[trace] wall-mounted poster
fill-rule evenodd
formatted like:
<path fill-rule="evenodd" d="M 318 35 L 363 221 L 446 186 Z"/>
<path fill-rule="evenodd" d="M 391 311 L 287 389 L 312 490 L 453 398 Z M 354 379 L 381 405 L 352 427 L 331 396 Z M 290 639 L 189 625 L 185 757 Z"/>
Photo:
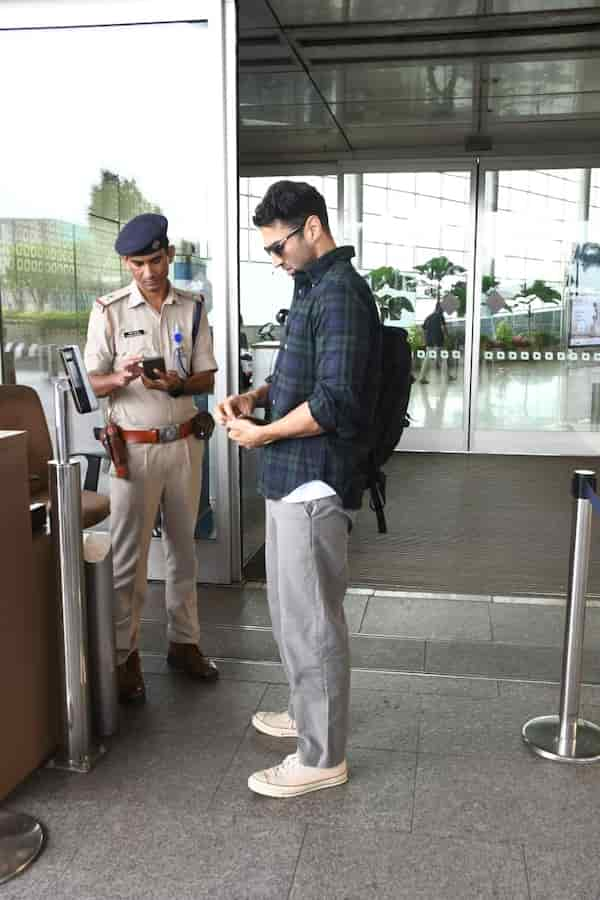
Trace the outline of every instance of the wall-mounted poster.
<path fill-rule="evenodd" d="M 582 294 L 571 292 L 571 322 L 569 346 L 579 346 L 600 345 L 600 291 L 593 294 L 589 293 Z"/>
<path fill-rule="evenodd" d="M 569 266 L 567 285 L 567 293 L 570 303 L 570 324 L 569 347 L 600 345 L 600 244 L 588 242 L 575 245 Z"/>

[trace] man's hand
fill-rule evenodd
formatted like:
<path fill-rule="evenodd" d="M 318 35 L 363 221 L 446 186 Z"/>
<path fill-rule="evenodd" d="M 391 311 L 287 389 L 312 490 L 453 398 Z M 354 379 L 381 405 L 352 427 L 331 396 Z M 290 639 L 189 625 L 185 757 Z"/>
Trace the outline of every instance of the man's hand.
<path fill-rule="evenodd" d="M 114 387 L 119 388 L 126 387 L 130 382 L 142 376 L 143 370 L 141 364 L 142 360 L 142 356 L 126 357 L 123 361 L 123 367 L 113 373 L 114 383 Z"/>
<path fill-rule="evenodd" d="M 150 379 L 142 374 L 141 379 L 144 386 L 150 390 L 157 390 L 165 392 L 178 387 L 184 383 L 176 371 L 172 370 L 164 372 L 154 368 L 154 372 L 158 376 L 154 379 Z"/>
<path fill-rule="evenodd" d="M 228 437 L 242 447 L 249 449 L 255 449 L 272 442 L 267 426 L 256 425 L 253 422 L 243 418 L 231 418 L 227 421 Z"/>
<path fill-rule="evenodd" d="M 222 425 L 227 425 L 233 420 L 242 415 L 251 415 L 255 408 L 256 404 L 256 399 L 252 393 L 238 395 L 230 395 L 223 401 L 215 406 L 213 414 L 217 422 Z"/>

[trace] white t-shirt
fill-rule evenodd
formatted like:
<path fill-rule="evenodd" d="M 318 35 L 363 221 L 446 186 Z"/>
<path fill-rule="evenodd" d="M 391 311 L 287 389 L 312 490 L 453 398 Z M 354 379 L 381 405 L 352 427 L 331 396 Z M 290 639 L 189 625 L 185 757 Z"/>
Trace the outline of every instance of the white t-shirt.
<path fill-rule="evenodd" d="M 307 502 L 313 500 L 335 495 L 336 493 L 329 485 L 322 481 L 318 480 L 314 480 L 309 482 L 304 483 L 282 498 L 282 502 L 292 503 Z"/>

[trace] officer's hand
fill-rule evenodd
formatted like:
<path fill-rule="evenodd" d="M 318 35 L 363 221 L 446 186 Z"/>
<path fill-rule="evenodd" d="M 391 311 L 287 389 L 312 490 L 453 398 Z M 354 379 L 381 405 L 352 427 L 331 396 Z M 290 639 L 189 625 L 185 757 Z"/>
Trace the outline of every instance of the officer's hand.
<path fill-rule="evenodd" d="M 217 422 L 222 425 L 228 424 L 230 420 L 234 419 L 242 415 L 251 415 L 255 408 L 256 402 L 252 394 L 243 394 L 241 395 L 230 395 L 223 401 L 214 408 L 213 414 Z"/>
<path fill-rule="evenodd" d="M 249 449 L 259 448 L 271 442 L 269 437 L 268 426 L 264 426 L 256 425 L 247 419 L 239 418 L 234 418 L 227 421 L 228 437 L 243 447 Z"/>
<path fill-rule="evenodd" d="M 167 392 L 171 389 L 177 387 L 182 384 L 182 380 L 176 371 L 171 370 L 164 372 L 154 368 L 154 373 L 158 376 L 154 379 L 150 379 L 142 374 L 141 379 L 145 387 L 150 390 L 157 390 Z"/>
<path fill-rule="evenodd" d="M 115 387 L 125 387 L 132 381 L 138 378 L 142 375 L 143 371 L 141 364 L 142 360 L 142 356 L 133 356 L 129 357 L 125 357 L 123 361 L 123 368 L 114 373 Z"/>

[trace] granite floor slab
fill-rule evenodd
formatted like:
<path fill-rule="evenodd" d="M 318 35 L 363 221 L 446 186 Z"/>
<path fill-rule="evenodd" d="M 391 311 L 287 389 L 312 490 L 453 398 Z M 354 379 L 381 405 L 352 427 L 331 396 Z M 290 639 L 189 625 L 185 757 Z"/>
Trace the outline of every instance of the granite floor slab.
<path fill-rule="evenodd" d="M 491 641 L 490 603 L 454 600 L 443 600 L 403 597 L 387 597 L 376 595 L 369 598 L 361 630 L 364 634 L 397 635 L 407 638 L 416 638 L 438 640 L 463 639 L 481 641 Z"/>
<path fill-rule="evenodd" d="M 139 811 L 129 809 L 124 803 L 112 808 L 103 819 L 105 838 L 101 844 L 86 843 L 76 857 L 74 870 L 67 883 L 60 887 L 61 900 L 140 900 L 148 897 L 154 900 L 172 900 L 176 898 L 216 898 L 220 900 L 280 900 L 288 895 L 304 834 L 304 827 L 293 822 L 274 825 L 255 823 L 251 829 L 246 823 L 230 823 L 226 826 L 197 815 L 176 813 L 173 809 L 153 810 L 140 827 Z"/>
<path fill-rule="evenodd" d="M 409 831 L 412 817 L 412 801 L 416 758 L 414 754 L 358 749 L 352 751 L 350 780 L 346 785 L 309 794 L 298 798 L 291 804 L 255 795 L 247 789 L 247 778 L 253 772 L 279 763 L 287 753 L 293 752 L 289 741 L 282 741 L 258 734 L 250 728 L 226 776 L 222 781 L 210 806 L 210 813 L 228 821 L 236 821 L 241 817 L 254 821 L 267 822 L 271 821 L 317 823 L 334 827 L 357 826 Z"/>
<path fill-rule="evenodd" d="M 547 606 L 536 604 L 514 604 L 492 603 L 490 607 L 493 640 L 502 643 L 531 644 L 541 646 L 562 646 L 564 640 L 565 606 Z M 590 607 L 586 609 L 585 624 L 585 646 L 591 649 L 600 647 L 600 609 Z"/>
<path fill-rule="evenodd" d="M 264 587 L 251 587 L 247 585 L 231 586 L 198 585 L 198 612 L 201 625 L 257 626 L 270 628 L 271 624 L 266 591 Z M 165 594 L 164 584 L 159 582 L 149 582 L 143 613 L 144 621 L 166 623 Z M 359 631 L 366 608 L 368 595 L 347 591 L 344 607 L 349 630 L 354 633 Z"/>
<path fill-rule="evenodd" d="M 353 687 L 351 694 L 349 747 L 382 750 L 391 750 L 412 753 L 416 752 L 418 727 L 421 703 L 419 697 L 406 692 L 378 691 L 361 690 Z M 261 708 L 274 711 L 287 709 L 289 692 L 285 687 L 269 687 L 261 701 Z"/>
<path fill-rule="evenodd" d="M 142 706 L 122 707 L 121 720 L 123 731 L 164 732 L 182 733 L 190 735 L 229 737 L 242 737 L 254 712 L 258 707 L 265 690 L 265 684 L 248 682 L 238 683 L 225 679 L 212 683 L 194 682 L 179 673 L 170 672 L 166 675 L 146 675 L 147 702 Z"/>
<path fill-rule="evenodd" d="M 337 830 L 309 826 L 296 871 L 290 900 L 364 900 L 371 897 L 380 900 L 498 900 L 528 900 L 527 880 L 522 850 L 518 845 L 480 843 L 455 839 L 434 838 L 396 833 L 376 833 L 362 829 Z"/>
<path fill-rule="evenodd" d="M 415 795 L 414 833 L 460 836 L 499 841 L 523 841 L 561 846 L 576 844 L 600 828 L 600 769 L 570 767 L 543 760 L 533 755 L 520 752 L 507 757 L 489 754 L 473 754 L 436 756 L 425 754 L 419 756 Z"/>
<path fill-rule="evenodd" d="M 600 856 L 598 852 L 597 843 L 592 834 L 577 846 L 561 847 L 557 845 L 553 847 L 537 847 L 526 843 L 524 850 L 529 882 L 531 900 L 597 900 L 600 896 Z"/>
<path fill-rule="evenodd" d="M 277 679 L 279 664 L 233 663 L 232 675 L 206 690 L 171 675 L 148 675 L 149 701 L 145 710 L 125 710 L 123 728 L 100 764 L 86 776 L 44 769 L 34 774 L 5 800 L 2 806 L 36 815 L 48 829 L 48 847 L 27 873 L 0 888 L 0 900 L 190 900 L 200 898 L 223 900 L 342 900 L 472 900 L 526 900 L 599 900 L 600 873 L 595 836 L 600 829 L 600 767 L 568 767 L 536 758 L 521 744 L 519 728 L 523 717 L 549 711 L 559 697 L 557 685 L 365 672 L 353 685 L 349 784 L 285 802 L 256 796 L 246 788 L 249 773 L 276 763 L 294 749 L 294 741 L 279 741 L 256 733 L 248 723 L 254 708 L 285 705 L 288 691 Z M 600 686 L 583 686 L 582 711 L 597 719 L 600 714 Z"/>

